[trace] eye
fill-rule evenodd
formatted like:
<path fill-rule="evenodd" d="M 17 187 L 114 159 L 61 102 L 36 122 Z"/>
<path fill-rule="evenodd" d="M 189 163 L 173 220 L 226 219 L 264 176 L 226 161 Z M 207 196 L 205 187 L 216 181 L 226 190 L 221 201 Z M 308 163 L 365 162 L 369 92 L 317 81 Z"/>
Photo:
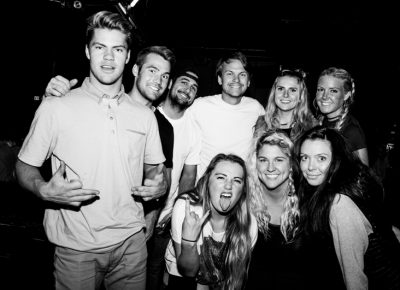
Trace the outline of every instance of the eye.
<path fill-rule="evenodd" d="M 281 87 L 277 87 L 276 90 L 277 91 L 281 92 L 282 90 L 283 92 L 283 88 Z"/>
<path fill-rule="evenodd" d="M 153 74 L 157 71 L 153 68 L 149 68 L 148 71 L 152 74 Z"/>
<path fill-rule="evenodd" d="M 124 49 L 122 48 L 116 48 L 115 51 L 119 53 L 123 53 L 124 51 Z"/>
<path fill-rule="evenodd" d="M 94 48 L 94 49 L 99 50 L 103 49 L 103 46 L 99 45 L 95 45 Z"/>
<path fill-rule="evenodd" d="M 319 156 L 318 160 L 321 161 L 325 161 L 328 159 L 324 156 Z"/>
<path fill-rule="evenodd" d="M 307 160 L 308 158 L 309 157 L 305 155 L 301 155 L 300 157 L 300 161 L 302 161 L 302 162 Z"/>
<path fill-rule="evenodd" d="M 291 88 L 290 91 L 291 93 L 295 93 L 299 90 L 295 88 Z"/>
<path fill-rule="evenodd" d="M 323 88 L 318 87 L 317 90 L 318 93 L 322 93 L 324 91 Z"/>
<path fill-rule="evenodd" d="M 258 160 L 261 164 L 262 163 L 266 162 L 266 158 L 260 157 L 259 156 Z"/>
<path fill-rule="evenodd" d="M 224 180 L 225 179 L 224 176 L 220 175 L 216 176 L 216 179 L 219 180 Z"/>
<path fill-rule="evenodd" d="M 241 72 L 239 76 L 243 78 L 245 78 L 249 75 L 245 72 L 242 72 L 242 74 Z"/>
<path fill-rule="evenodd" d="M 196 86 L 191 86 L 190 89 L 192 92 L 197 93 L 197 89 L 198 90 Z"/>
<path fill-rule="evenodd" d="M 236 178 L 235 177 L 234 182 L 238 184 L 242 184 L 243 180 L 242 182 L 242 179 L 238 178 Z"/>
<path fill-rule="evenodd" d="M 339 93 L 338 92 L 338 90 L 336 89 L 332 89 L 331 88 L 330 93 L 335 94 Z"/>
<path fill-rule="evenodd" d="M 165 80 L 169 80 L 169 75 L 168 74 L 164 74 L 163 76 L 162 74 L 162 78 Z"/>
<path fill-rule="evenodd" d="M 225 74 L 226 76 L 230 76 L 234 74 L 230 71 L 229 71 L 225 72 Z"/>
<path fill-rule="evenodd" d="M 285 159 L 283 158 L 276 158 L 275 161 L 280 163 L 285 161 Z"/>

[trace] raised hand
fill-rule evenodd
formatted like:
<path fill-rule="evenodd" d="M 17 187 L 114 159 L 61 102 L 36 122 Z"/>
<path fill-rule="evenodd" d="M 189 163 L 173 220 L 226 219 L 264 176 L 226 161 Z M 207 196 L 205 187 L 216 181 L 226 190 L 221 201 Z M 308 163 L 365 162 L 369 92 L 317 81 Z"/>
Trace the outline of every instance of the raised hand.
<path fill-rule="evenodd" d="M 166 179 L 166 175 L 163 170 L 165 165 L 159 163 L 157 166 L 148 171 L 148 172 L 142 186 L 136 186 L 132 187 L 132 194 L 136 196 L 140 196 L 145 201 L 147 201 L 160 198 L 162 196 L 167 192 L 168 187 L 168 183 Z"/>
<path fill-rule="evenodd" d="M 196 212 L 190 211 L 190 201 L 189 196 L 187 199 L 186 197 L 185 210 L 185 217 L 182 226 L 182 238 L 189 241 L 196 241 L 198 238 L 202 228 L 205 221 L 208 217 L 211 211 L 207 211 L 201 218 L 195 213 Z"/>
<path fill-rule="evenodd" d="M 64 161 L 62 161 L 60 166 L 49 181 L 50 182 L 43 182 L 39 187 L 39 191 L 43 199 L 49 201 L 57 203 L 62 204 L 79 207 L 82 202 L 89 200 L 98 196 L 99 192 L 98 190 L 86 189 L 82 189 L 82 182 L 78 179 L 68 181 L 65 177 L 64 179 L 65 169 L 66 166 Z"/>
<path fill-rule="evenodd" d="M 69 80 L 59 75 L 57 76 L 52 78 L 49 82 L 46 88 L 45 93 L 45 97 L 61 97 L 63 96 L 71 90 L 78 82 L 78 80 L 76 79 Z"/>

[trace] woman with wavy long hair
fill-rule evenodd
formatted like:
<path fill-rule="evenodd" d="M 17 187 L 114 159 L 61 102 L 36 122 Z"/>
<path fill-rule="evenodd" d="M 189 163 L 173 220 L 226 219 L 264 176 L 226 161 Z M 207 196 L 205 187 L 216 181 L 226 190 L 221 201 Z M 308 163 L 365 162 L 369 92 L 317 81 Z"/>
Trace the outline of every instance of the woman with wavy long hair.
<path fill-rule="evenodd" d="M 249 192 L 245 162 L 240 157 L 233 155 L 218 154 L 213 158 L 205 172 L 198 182 L 195 189 L 179 196 L 174 206 L 172 217 L 172 239 L 166 253 L 166 261 L 169 274 L 168 289 L 198 289 L 204 286 L 208 289 L 222 289 L 237 290 L 242 289 L 247 277 L 247 272 L 251 254 L 251 249 L 257 238 L 257 223 L 249 208 L 248 199 Z"/>
<path fill-rule="evenodd" d="M 294 264 L 298 262 L 296 251 L 293 242 L 296 232 L 297 223 L 299 219 L 298 199 L 295 191 L 294 176 L 297 171 L 293 143 L 284 131 L 277 129 L 268 131 L 259 137 L 254 148 L 250 154 L 248 162 L 249 181 L 251 196 L 251 209 L 257 220 L 259 233 L 257 242 L 252 253 L 247 289 L 299 289 L 301 279 Z"/>

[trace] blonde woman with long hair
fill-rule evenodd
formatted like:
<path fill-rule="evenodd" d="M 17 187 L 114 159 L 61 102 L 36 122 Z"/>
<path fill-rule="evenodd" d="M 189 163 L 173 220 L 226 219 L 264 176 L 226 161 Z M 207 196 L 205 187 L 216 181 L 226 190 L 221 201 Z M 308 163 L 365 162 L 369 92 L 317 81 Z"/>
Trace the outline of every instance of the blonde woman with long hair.
<path fill-rule="evenodd" d="M 293 151 L 294 145 L 285 132 L 278 129 L 268 131 L 259 137 L 248 159 L 249 182 L 251 197 L 251 209 L 257 220 L 259 233 L 257 242 L 252 253 L 252 258 L 249 270 L 247 289 L 299 289 L 301 278 L 295 266 L 298 261 L 293 241 L 296 234 L 297 225 L 299 218 L 298 199 L 295 191 L 294 178 L 296 163 Z"/>
<path fill-rule="evenodd" d="M 257 224 L 255 218 L 251 213 L 248 202 L 249 195 L 247 174 L 245 163 L 240 157 L 233 155 L 218 154 L 211 161 L 205 172 L 198 182 L 195 189 L 179 196 L 174 206 L 172 216 L 171 233 L 172 239 L 167 249 L 166 256 L 167 267 L 169 274 L 168 289 L 217 289 L 238 290 L 243 289 L 247 276 L 247 272 L 251 254 L 251 249 L 257 238 Z"/>

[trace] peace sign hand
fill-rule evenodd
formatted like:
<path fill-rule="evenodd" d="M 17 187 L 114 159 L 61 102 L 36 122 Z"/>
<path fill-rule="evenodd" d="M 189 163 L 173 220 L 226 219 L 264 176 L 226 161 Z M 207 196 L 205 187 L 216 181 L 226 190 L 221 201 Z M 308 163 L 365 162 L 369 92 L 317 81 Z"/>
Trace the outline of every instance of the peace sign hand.
<path fill-rule="evenodd" d="M 196 241 L 200 233 L 202 228 L 205 221 L 208 217 L 210 213 L 209 209 L 201 218 L 195 213 L 196 212 L 190 211 L 190 201 L 189 197 L 186 198 L 185 207 L 185 217 L 182 226 L 182 237 L 186 240 L 192 241 Z"/>

